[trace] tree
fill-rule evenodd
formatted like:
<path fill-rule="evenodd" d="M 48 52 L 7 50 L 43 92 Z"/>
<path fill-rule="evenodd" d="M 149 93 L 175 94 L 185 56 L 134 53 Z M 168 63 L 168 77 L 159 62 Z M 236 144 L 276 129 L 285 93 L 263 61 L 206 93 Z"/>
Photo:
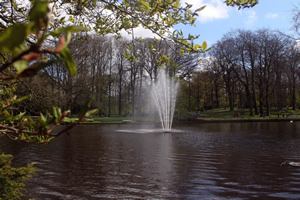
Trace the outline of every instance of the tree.
<path fill-rule="evenodd" d="M 33 164 L 30 164 L 26 166 L 28 167 L 15 168 L 11 166 L 12 156 L 10 155 L 0 154 L 0 169 L 1 167 L 0 174 L 0 199 L 7 200 L 16 199 L 20 199 L 21 196 L 23 196 L 22 191 L 23 191 L 25 186 L 24 181 L 31 177 L 35 172 L 36 171 L 33 167 Z"/>
<path fill-rule="evenodd" d="M 299 45 L 297 41 L 292 41 L 289 39 L 287 39 L 283 42 L 288 45 L 288 48 L 280 55 L 278 55 L 277 60 L 276 59 L 279 70 L 283 64 L 287 66 L 287 70 L 285 70 L 285 74 L 286 74 L 288 80 L 289 96 L 289 105 L 294 109 L 292 110 L 296 110 L 296 100 L 297 102 L 296 94 L 299 77 L 299 64 L 300 60 L 299 49 Z M 283 56 L 282 54 L 284 54 L 284 58 Z"/>
<path fill-rule="evenodd" d="M 293 24 L 292 23 L 292 28 L 299 38 L 300 34 L 300 8 L 296 6 L 295 6 L 293 10 L 293 16 L 292 20 Z"/>
<path fill-rule="evenodd" d="M 231 48 L 235 46 L 235 43 L 233 39 L 225 36 L 225 37 L 214 46 L 212 51 L 210 52 L 214 58 L 215 60 L 213 65 L 218 67 L 223 79 L 228 97 L 229 106 L 230 110 L 234 110 L 234 91 L 236 80 L 236 78 L 234 70 L 236 59 L 236 53 L 235 48 Z"/>
<path fill-rule="evenodd" d="M 275 107 L 282 109 L 286 102 L 290 102 L 290 105 L 295 109 L 296 96 L 295 89 L 298 76 L 298 72 L 297 68 L 298 64 L 297 51 L 297 45 L 288 37 L 278 32 L 264 29 L 254 31 L 247 31 L 239 30 L 226 34 L 221 41 L 219 41 L 211 53 L 212 59 L 214 59 L 217 66 L 221 69 L 221 73 L 228 92 L 230 87 L 228 87 L 230 80 L 235 78 L 239 81 L 234 84 L 234 88 L 231 92 L 240 96 L 240 106 L 244 105 L 249 108 L 251 114 L 253 114 L 252 108 L 254 108 L 256 114 L 258 114 L 258 109 L 256 103 L 258 99 L 259 107 L 259 112 L 260 116 L 269 116 L 271 107 Z M 235 75 L 229 76 L 232 70 Z M 242 89 L 239 85 L 243 87 Z"/>

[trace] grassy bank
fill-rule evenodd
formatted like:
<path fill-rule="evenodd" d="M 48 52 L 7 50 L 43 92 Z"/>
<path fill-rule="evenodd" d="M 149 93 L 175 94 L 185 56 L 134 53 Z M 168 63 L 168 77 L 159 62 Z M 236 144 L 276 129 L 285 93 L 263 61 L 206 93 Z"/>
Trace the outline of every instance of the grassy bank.
<path fill-rule="evenodd" d="M 246 122 L 258 121 L 300 121 L 300 110 L 292 111 L 294 110 L 287 110 L 277 111 L 275 110 L 271 112 L 270 116 L 265 116 L 261 117 L 258 115 L 251 116 L 248 110 L 244 109 L 240 109 L 232 111 L 217 109 L 211 110 L 205 112 L 193 113 L 175 113 L 174 118 L 174 122 L 180 122 L 184 121 L 188 122 L 190 121 L 202 123 L 200 122 L 241 122 L 245 121 Z M 82 124 L 113 124 L 132 123 L 136 123 L 159 122 L 159 118 L 143 117 L 94 117 L 87 121 Z"/>
<path fill-rule="evenodd" d="M 133 123 L 140 123 L 159 122 L 159 120 L 158 118 L 144 117 L 93 117 L 88 120 L 88 121 L 82 123 L 85 124 L 116 124 Z"/>
<path fill-rule="evenodd" d="M 246 121 L 296 121 L 300 120 L 300 112 L 299 110 L 293 111 L 295 110 L 283 110 L 279 111 L 273 110 L 270 114 L 269 116 L 264 116 L 256 115 L 250 116 L 250 112 L 248 110 L 244 109 L 239 109 L 237 110 L 230 111 L 226 110 L 210 110 L 205 112 L 195 113 L 188 113 L 184 115 L 186 116 L 180 115 L 179 115 L 178 119 L 181 120 L 198 121 L 207 122 L 214 121 L 225 122 Z"/>

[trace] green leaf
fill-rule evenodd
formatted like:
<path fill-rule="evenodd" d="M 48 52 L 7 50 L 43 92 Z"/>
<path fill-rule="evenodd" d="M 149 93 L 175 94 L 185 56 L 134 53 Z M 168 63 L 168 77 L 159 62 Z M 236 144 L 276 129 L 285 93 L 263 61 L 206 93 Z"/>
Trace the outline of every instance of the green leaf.
<path fill-rule="evenodd" d="M 21 60 L 14 62 L 13 66 L 14 66 L 18 73 L 19 73 L 25 70 L 28 66 L 28 62 L 24 60 Z"/>
<path fill-rule="evenodd" d="M 91 98 L 82 106 L 82 107 L 79 114 L 78 115 L 79 120 L 80 119 L 85 116 L 85 114 L 90 107 L 92 103 L 92 101 L 95 99 Z"/>
<path fill-rule="evenodd" d="M 139 1 L 142 3 L 142 4 L 146 9 L 148 12 L 150 10 L 150 6 L 149 5 L 146 1 L 142 0 Z"/>
<path fill-rule="evenodd" d="M 37 129 L 38 127 L 36 123 L 34 122 L 36 121 L 32 121 L 34 120 L 30 117 L 26 116 L 26 118 L 28 121 L 27 126 L 31 129 Z"/>
<path fill-rule="evenodd" d="M 3 110 L 3 114 L 6 120 L 10 120 L 12 117 L 10 113 L 6 110 Z"/>
<path fill-rule="evenodd" d="M 202 46 L 198 44 L 195 44 L 194 47 L 197 48 L 202 48 Z"/>
<path fill-rule="evenodd" d="M 204 52 L 207 48 L 207 44 L 205 40 L 202 45 L 202 49 Z"/>
<path fill-rule="evenodd" d="M 13 120 L 19 120 L 24 116 L 26 112 L 22 112 L 24 113 L 21 113 L 13 117 Z"/>
<path fill-rule="evenodd" d="M 50 32 L 50 35 L 55 36 L 53 37 L 58 36 L 62 34 L 72 32 L 76 32 L 87 31 L 87 28 L 80 26 L 69 26 L 65 27 L 59 28 L 54 31 Z"/>
<path fill-rule="evenodd" d="M 13 53 L 12 54 L 13 57 L 15 57 L 27 50 L 30 48 L 26 45 L 27 44 L 22 43 L 15 48 L 14 49 Z"/>
<path fill-rule="evenodd" d="M 170 60 L 170 58 L 164 54 L 160 57 L 160 62 L 163 63 L 169 62 Z"/>
<path fill-rule="evenodd" d="M 55 123 L 58 123 L 60 119 L 61 115 L 62 117 L 61 108 L 57 107 L 53 106 L 55 107 L 52 107 L 54 119 Z"/>
<path fill-rule="evenodd" d="M 30 25 L 28 24 L 16 24 L 11 26 L 4 31 L 0 33 L 0 52 L 12 52 L 14 49 L 15 48 L 24 42 L 30 32 Z"/>
<path fill-rule="evenodd" d="M 40 117 L 39 121 L 41 125 L 46 125 L 47 122 L 47 118 L 41 113 L 40 112 Z"/>
<path fill-rule="evenodd" d="M 127 48 L 125 51 L 124 57 L 129 58 L 129 54 Z"/>
<path fill-rule="evenodd" d="M 168 15 L 170 24 L 171 24 L 175 21 L 174 20 L 170 13 Z"/>
<path fill-rule="evenodd" d="M 174 3 L 175 7 L 179 7 L 180 5 L 180 0 L 176 0 L 175 5 Z M 173 2 L 174 2 L 174 1 L 173 0 Z"/>
<path fill-rule="evenodd" d="M 72 123 L 76 121 L 77 120 L 79 119 L 77 118 L 74 119 L 73 117 L 72 119 L 67 117 L 66 116 L 63 120 L 63 122 Z"/>
<path fill-rule="evenodd" d="M 180 49 L 180 55 L 184 55 L 185 53 L 183 49 Z"/>
<path fill-rule="evenodd" d="M 187 9 L 188 7 L 188 9 L 192 7 L 193 5 L 186 2 L 185 1 L 186 7 Z"/>
<path fill-rule="evenodd" d="M 199 12 L 203 10 L 206 6 L 203 6 L 195 10 L 195 12 Z"/>
<path fill-rule="evenodd" d="M 90 110 L 85 113 L 85 117 L 91 117 L 89 116 L 94 115 L 98 113 L 98 109 L 93 109 L 91 110 Z"/>
<path fill-rule="evenodd" d="M 73 76 L 77 74 L 77 68 L 75 63 L 68 49 L 69 48 L 64 48 L 60 53 L 60 55 L 62 59 L 62 61 L 64 61 L 67 68 L 71 76 Z"/>
<path fill-rule="evenodd" d="M 30 21 L 35 22 L 40 18 L 42 18 L 44 23 L 45 23 L 49 20 L 47 15 L 50 10 L 48 6 L 48 1 L 42 0 L 36 0 L 33 5 L 30 11 L 29 18 Z"/>
<path fill-rule="evenodd" d="M 14 103 L 16 104 L 26 100 L 32 97 L 30 96 L 32 95 L 27 95 L 22 97 L 21 97 L 15 100 Z"/>
<path fill-rule="evenodd" d="M 72 17 L 70 15 L 69 20 L 70 21 L 74 23 L 76 20 Z"/>
<path fill-rule="evenodd" d="M 123 4 L 124 3 L 126 7 L 129 7 L 129 5 L 127 1 L 128 0 L 123 0 Z"/>
<path fill-rule="evenodd" d="M 67 48 L 68 45 L 71 41 L 71 32 L 67 32 L 66 36 L 65 40 L 66 39 L 65 43 L 63 48 Z"/>
<path fill-rule="evenodd" d="M 60 116 L 58 116 L 57 107 L 52 107 L 53 113 L 54 119 L 55 117 L 55 122 L 57 123 L 59 119 Z"/>
<path fill-rule="evenodd" d="M 20 72 L 18 71 L 19 72 L 18 76 L 19 78 L 30 77 L 34 76 L 39 71 L 61 60 L 51 60 L 47 62 L 40 62 L 36 63 Z"/>

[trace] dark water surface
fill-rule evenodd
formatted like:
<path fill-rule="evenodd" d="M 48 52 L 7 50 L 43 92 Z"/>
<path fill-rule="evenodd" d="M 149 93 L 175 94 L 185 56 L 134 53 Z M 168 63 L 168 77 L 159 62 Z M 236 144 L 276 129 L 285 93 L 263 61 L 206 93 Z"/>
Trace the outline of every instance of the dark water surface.
<path fill-rule="evenodd" d="M 0 152 L 14 154 L 17 167 L 32 162 L 37 162 L 38 174 L 28 182 L 27 192 L 27 198 L 44 199 L 165 199 L 300 199 L 300 168 L 279 166 L 284 160 L 300 161 L 300 122 L 289 123 L 285 122 L 278 123 L 274 122 L 268 123 L 218 123 L 174 125 L 175 132 L 169 133 L 162 133 L 145 129 L 128 124 L 122 125 L 78 126 L 73 130 L 71 135 L 63 135 L 47 145 L 26 144 L 10 141 L 4 137 L 0 138 Z"/>

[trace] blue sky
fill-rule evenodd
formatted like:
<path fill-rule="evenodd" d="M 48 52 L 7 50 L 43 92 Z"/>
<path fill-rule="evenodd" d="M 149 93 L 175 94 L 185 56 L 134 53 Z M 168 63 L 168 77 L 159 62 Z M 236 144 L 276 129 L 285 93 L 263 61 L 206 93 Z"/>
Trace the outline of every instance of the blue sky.
<path fill-rule="evenodd" d="M 300 1 L 296 0 L 260 0 L 258 5 L 252 8 L 239 10 L 235 7 L 229 7 L 224 4 L 222 0 L 186 0 L 184 1 L 194 5 L 193 8 L 198 8 L 204 5 L 206 5 L 205 9 L 199 13 L 200 15 L 197 20 L 196 27 L 186 26 L 177 26 L 176 28 L 182 29 L 184 33 L 201 34 L 197 42 L 201 44 L 204 40 L 210 46 L 222 38 L 223 35 L 230 31 L 238 29 L 255 30 L 262 28 L 275 29 L 287 33 L 291 33 L 290 29 L 292 25 L 292 11 L 295 6 L 300 6 Z"/>

